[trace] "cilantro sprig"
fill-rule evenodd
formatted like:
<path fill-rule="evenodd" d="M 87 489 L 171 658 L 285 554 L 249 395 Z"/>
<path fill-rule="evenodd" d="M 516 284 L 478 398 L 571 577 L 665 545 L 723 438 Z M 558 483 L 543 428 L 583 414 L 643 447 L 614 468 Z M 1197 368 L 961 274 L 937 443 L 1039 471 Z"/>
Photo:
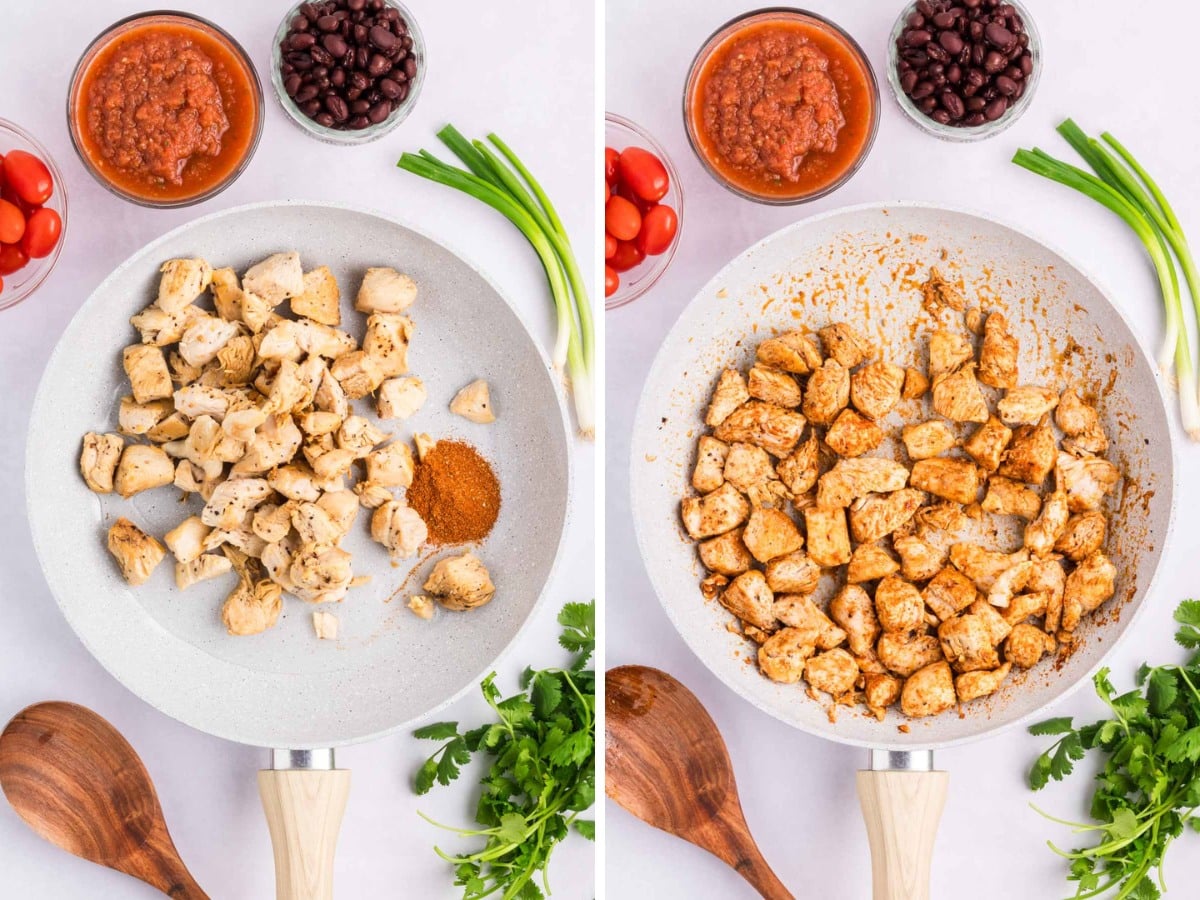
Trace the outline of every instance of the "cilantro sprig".
<path fill-rule="evenodd" d="M 1188 828 L 1200 832 L 1200 654 L 1196 653 L 1185 665 L 1141 666 L 1134 689 L 1118 695 L 1105 667 L 1094 676 L 1095 691 L 1111 712 L 1111 717 L 1077 728 L 1070 717 L 1052 718 L 1029 728 L 1030 734 L 1059 737 L 1034 763 L 1028 775 L 1031 790 L 1041 790 L 1050 780 L 1061 781 L 1073 772 L 1075 764 L 1094 749 L 1104 756 L 1104 767 L 1098 775 L 1090 809 L 1092 823 L 1069 822 L 1037 811 L 1052 821 L 1072 828 L 1075 834 L 1095 834 L 1094 845 L 1066 852 L 1050 841 L 1049 847 L 1070 862 L 1068 880 L 1076 883 L 1075 900 L 1111 895 L 1114 900 L 1156 900 L 1167 890 L 1162 868 L 1167 847 Z M 1200 650 L 1200 601 L 1186 599 L 1175 612 L 1177 642 L 1189 650 Z"/>
<path fill-rule="evenodd" d="M 557 617 L 564 630 L 558 643 L 575 656 L 569 668 L 526 669 L 520 679 L 521 692 L 503 699 L 493 671 L 480 687 L 497 720 L 463 732 L 455 722 L 435 723 L 416 730 L 415 737 L 444 742 L 416 773 L 415 792 L 425 795 L 435 784 L 450 785 L 476 753 L 493 758 L 491 766 L 481 781 L 482 789 L 476 811 L 477 828 L 460 829 L 422 818 L 463 837 L 485 838 L 484 846 L 475 853 L 455 856 L 435 847 L 437 854 L 455 866 L 455 884 L 464 887 L 463 900 L 476 900 L 496 894 L 506 900 L 539 900 L 550 892 L 546 871 L 553 848 L 573 830 L 594 841 L 594 821 L 579 817 L 595 803 L 595 671 L 586 667 L 595 649 L 595 604 L 568 603 Z"/>

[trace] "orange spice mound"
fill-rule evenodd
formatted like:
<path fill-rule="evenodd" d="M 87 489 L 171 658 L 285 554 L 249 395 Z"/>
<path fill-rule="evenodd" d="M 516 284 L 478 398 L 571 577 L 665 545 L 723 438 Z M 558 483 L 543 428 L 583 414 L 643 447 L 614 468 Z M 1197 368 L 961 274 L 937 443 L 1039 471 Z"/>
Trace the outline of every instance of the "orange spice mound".
<path fill-rule="evenodd" d="M 421 516 L 427 526 L 429 542 L 436 545 L 468 543 L 482 540 L 490 533 L 498 516 L 501 503 L 500 485 L 489 463 L 470 445 L 464 442 L 443 440 L 437 442 L 416 467 L 412 484 L 407 491 L 408 504 Z"/>

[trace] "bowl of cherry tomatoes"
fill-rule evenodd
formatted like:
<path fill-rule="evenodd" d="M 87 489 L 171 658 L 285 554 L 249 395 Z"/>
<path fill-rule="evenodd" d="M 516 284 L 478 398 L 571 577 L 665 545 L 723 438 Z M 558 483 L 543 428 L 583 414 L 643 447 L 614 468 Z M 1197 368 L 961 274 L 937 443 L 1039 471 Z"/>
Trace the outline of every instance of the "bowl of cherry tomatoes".
<path fill-rule="evenodd" d="M 60 171 L 48 151 L 31 135 L 13 123 L 0 118 L 0 310 L 16 305 L 35 291 L 46 279 L 58 259 L 67 218 L 67 198 Z"/>
<path fill-rule="evenodd" d="M 608 113 L 606 118 L 605 183 L 603 200 L 605 205 L 605 309 L 613 309 L 632 302 L 653 286 L 669 266 L 678 244 L 683 206 L 683 195 L 674 165 L 661 145 L 641 127 L 619 115 Z"/>

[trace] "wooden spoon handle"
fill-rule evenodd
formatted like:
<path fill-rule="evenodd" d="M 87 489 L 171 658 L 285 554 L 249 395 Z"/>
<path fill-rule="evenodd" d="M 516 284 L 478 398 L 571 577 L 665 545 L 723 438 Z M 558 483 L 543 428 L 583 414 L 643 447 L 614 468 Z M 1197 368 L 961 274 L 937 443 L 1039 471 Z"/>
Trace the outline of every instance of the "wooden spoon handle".
<path fill-rule="evenodd" d="M 765 900 L 794 900 L 793 895 L 776 875 L 763 856 L 752 836 L 739 809 L 737 816 L 731 819 L 726 817 L 724 823 L 727 833 L 727 839 L 711 849 L 753 886 Z"/>
<path fill-rule="evenodd" d="M 259 789 L 273 845 L 276 874 L 277 900 L 333 900 L 333 867 L 336 844 L 349 792 L 350 774 L 349 770 L 331 769 L 327 770 L 265 770 L 259 772 Z"/>
<path fill-rule="evenodd" d="M 857 777 L 857 787 L 871 850 L 874 900 L 928 900 L 930 893 L 930 872 L 934 841 L 948 790 L 949 773 L 937 771 L 859 771 Z"/>
<path fill-rule="evenodd" d="M 138 859 L 128 861 L 128 865 L 119 867 L 128 874 L 140 879 L 175 900 L 210 900 L 209 895 L 203 891 L 183 864 L 164 828 L 161 835 L 153 834 Z"/>

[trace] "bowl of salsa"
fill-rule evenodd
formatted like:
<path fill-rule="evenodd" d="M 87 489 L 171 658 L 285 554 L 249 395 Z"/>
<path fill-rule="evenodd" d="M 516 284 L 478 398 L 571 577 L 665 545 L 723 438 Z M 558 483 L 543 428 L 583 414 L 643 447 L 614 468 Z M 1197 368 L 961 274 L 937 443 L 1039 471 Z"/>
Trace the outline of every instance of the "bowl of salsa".
<path fill-rule="evenodd" d="M 689 141 L 704 166 L 717 181 L 739 195 L 764 204 L 785 205 L 809 201 L 830 193 L 851 178 L 869 154 L 878 127 L 879 91 L 874 72 L 860 46 L 842 29 L 820 16 L 803 10 L 767 9 L 745 14 L 726 23 L 709 37 L 692 62 L 684 92 L 683 112 Z"/>
<path fill-rule="evenodd" d="M 140 205 L 161 208 L 188 206 L 213 197 L 236 180 L 251 160 L 263 129 L 263 96 L 260 81 L 246 52 L 228 33 L 204 19 L 178 11 L 135 14 L 112 25 L 91 42 L 74 68 L 68 101 L 68 124 L 74 147 L 88 171 L 111 192 Z"/>

